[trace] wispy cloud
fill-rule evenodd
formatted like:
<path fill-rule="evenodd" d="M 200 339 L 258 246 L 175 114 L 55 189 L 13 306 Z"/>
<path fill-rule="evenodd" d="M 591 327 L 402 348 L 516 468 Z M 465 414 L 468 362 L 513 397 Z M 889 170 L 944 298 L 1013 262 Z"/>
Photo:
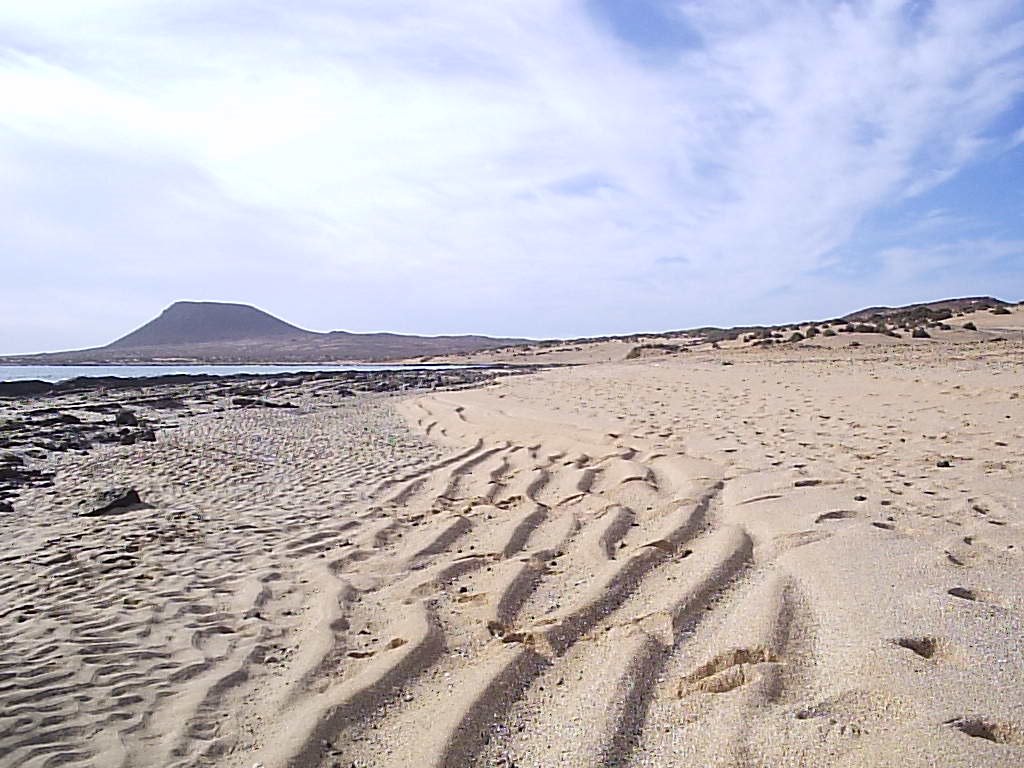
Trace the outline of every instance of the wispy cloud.
<path fill-rule="evenodd" d="M 87 316 L 67 344 L 98 342 L 181 296 L 251 300 L 306 326 L 548 334 L 622 331 L 752 319 L 773 310 L 772 292 L 787 291 L 795 311 L 815 309 L 816 298 L 801 298 L 801 282 L 843 253 L 856 254 L 865 217 L 887 206 L 909 206 L 968 167 L 1019 142 L 1020 123 L 993 136 L 992 123 L 1011 115 L 1024 89 L 1024 13 L 1014 0 L 810 3 L 644 2 L 642 15 L 622 15 L 620 3 L 558 0 L 456 4 L 439 0 L 272 3 L 44 0 L 0 9 L 0 166 L 9 182 L 0 196 L 5 225 L 0 244 L 15 279 L 0 287 L 6 349 L 63 345 L 42 323 L 33 336 L 33 305 L 76 294 L 67 311 Z M 118 302 L 125 308 L 103 322 L 89 323 L 90 307 Z"/>

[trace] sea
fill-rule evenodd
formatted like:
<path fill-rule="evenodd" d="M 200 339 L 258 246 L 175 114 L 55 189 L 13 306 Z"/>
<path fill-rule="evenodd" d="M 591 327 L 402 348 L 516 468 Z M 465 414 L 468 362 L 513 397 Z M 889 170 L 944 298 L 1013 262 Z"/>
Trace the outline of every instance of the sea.
<path fill-rule="evenodd" d="M 240 374 L 280 374 L 325 371 L 391 371 L 413 369 L 446 370 L 478 366 L 465 366 L 438 364 L 400 365 L 339 365 L 282 364 L 278 365 L 151 365 L 25 366 L 0 366 L 0 382 L 34 380 L 57 382 L 80 377 L 113 377 L 136 378 L 181 374 L 198 374 L 230 376 Z"/>

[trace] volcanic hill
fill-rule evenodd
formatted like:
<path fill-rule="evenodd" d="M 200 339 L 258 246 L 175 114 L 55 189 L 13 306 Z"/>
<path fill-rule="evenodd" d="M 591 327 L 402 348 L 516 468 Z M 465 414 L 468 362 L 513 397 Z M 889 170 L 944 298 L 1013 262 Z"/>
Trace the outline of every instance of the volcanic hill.
<path fill-rule="evenodd" d="M 250 339 L 265 339 L 298 338 L 318 335 L 292 325 L 254 307 L 242 304 L 180 301 L 171 305 L 156 318 L 134 331 L 108 345 L 105 349 L 130 349 L 217 342 L 231 342 Z"/>
<path fill-rule="evenodd" d="M 481 336 L 420 336 L 385 333 L 314 332 L 297 327 L 252 306 L 234 303 L 181 301 L 171 305 L 157 317 L 134 331 L 102 347 L 73 351 L 13 356 L 0 359 L 8 364 L 159 363 L 175 362 L 216 363 L 306 362 L 321 363 L 340 361 L 374 362 L 452 354 L 462 354 L 526 343 L 524 339 L 506 339 Z"/>

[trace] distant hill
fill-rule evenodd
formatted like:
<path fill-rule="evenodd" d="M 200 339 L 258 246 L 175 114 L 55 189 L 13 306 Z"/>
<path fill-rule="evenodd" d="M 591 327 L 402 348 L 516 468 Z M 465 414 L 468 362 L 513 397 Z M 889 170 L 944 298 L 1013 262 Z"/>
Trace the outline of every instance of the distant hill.
<path fill-rule="evenodd" d="M 525 339 L 506 339 L 481 336 L 419 336 L 384 333 L 359 334 L 340 331 L 321 333 L 301 329 L 250 305 L 213 302 L 176 302 L 151 321 L 106 346 L 91 349 L 0 358 L 5 363 L 43 364 L 182 362 L 228 363 L 293 362 L 321 363 L 339 361 L 371 362 L 467 353 L 527 343 Z"/>
<path fill-rule="evenodd" d="M 894 307 L 880 306 L 866 308 L 846 315 L 840 319 L 855 322 L 882 319 L 902 318 L 903 316 L 924 315 L 931 313 L 938 313 L 949 312 L 954 314 L 970 312 L 1002 306 L 1008 306 L 1007 302 L 988 296 L 956 298 Z"/>
<path fill-rule="evenodd" d="M 164 346 L 216 342 L 228 342 L 257 339 L 301 338 L 318 335 L 298 328 L 252 306 L 239 304 L 207 302 L 182 302 L 173 303 L 156 318 L 134 331 L 106 346 L 105 349 L 133 349 Z"/>
<path fill-rule="evenodd" d="M 104 347 L 64 352 L 0 357 L 0 364 L 198 363 L 297 363 L 376 362 L 440 358 L 515 347 L 512 358 L 560 352 L 559 345 L 583 346 L 610 341 L 648 343 L 654 340 L 687 340 L 691 343 L 729 342 L 739 339 L 761 345 L 804 339 L 797 329 L 811 324 L 814 334 L 837 335 L 828 326 L 846 326 L 840 332 L 860 332 L 869 327 L 878 334 L 883 327 L 893 336 L 902 331 L 939 326 L 955 316 L 985 310 L 1004 315 L 1012 303 L 988 296 L 946 299 L 897 307 L 879 306 L 859 310 L 836 319 L 771 326 L 707 327 L 662 332 L 556 340 L 535 340 L 468 335 L 431 337 L 385 333 L 315 332 L 300 328 L 249 305 L 212 302 L 175 302 L 153 320 Z"/>

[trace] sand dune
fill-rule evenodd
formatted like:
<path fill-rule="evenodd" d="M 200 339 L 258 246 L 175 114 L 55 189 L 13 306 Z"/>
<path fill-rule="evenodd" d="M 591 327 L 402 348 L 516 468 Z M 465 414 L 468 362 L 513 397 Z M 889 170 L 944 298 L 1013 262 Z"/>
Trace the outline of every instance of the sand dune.
<path fill-rule="evenodd" d="M 1021 765 L 1024 758 L 1024 593 L 1020 588 L 1024 486 L 1021 352 L 1005 348 L 996 359 L 909 349 L 901 355 L 859 354 L 790 361 L 777 355 L 711 357 L 554 370 L 474 390 L 310 405 L 291 413 L 249 411 L 196 417 L 172 437 L 132 454 L 120 450 L 63 460 L 55 488 L 34 490 L 22 521 L 4 520 L 0 622 L 0 764 L 299 766 L 748 766 Z M 105 483 L 113 476 L 135 485 L 152 507 L 87 522 L 64 511 L 84 482 Z"/>

